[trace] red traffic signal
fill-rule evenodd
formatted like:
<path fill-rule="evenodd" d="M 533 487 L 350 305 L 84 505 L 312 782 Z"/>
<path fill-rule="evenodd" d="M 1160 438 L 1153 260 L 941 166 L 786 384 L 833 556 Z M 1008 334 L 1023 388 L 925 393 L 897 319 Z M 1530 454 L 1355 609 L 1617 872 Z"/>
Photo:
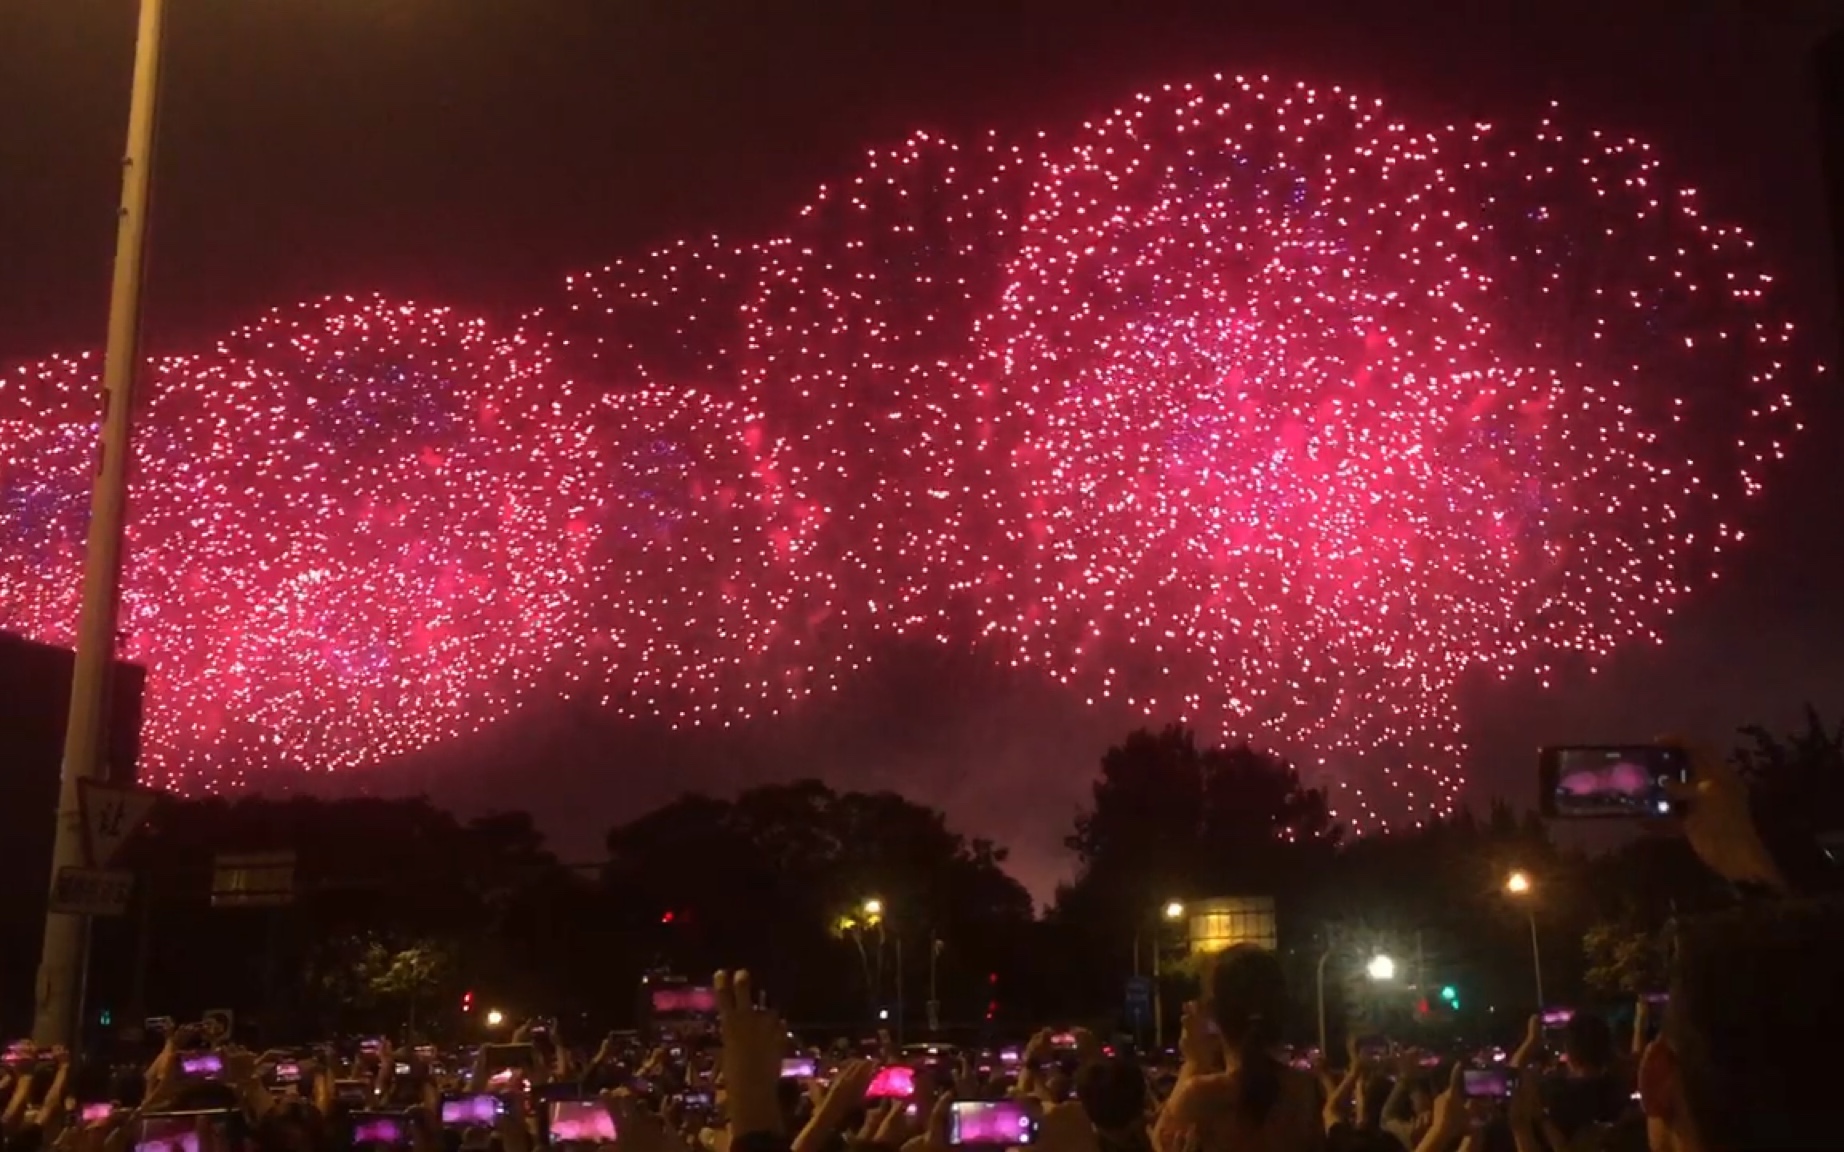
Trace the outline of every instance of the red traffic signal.
<path fill-rule="evenodd" d="M 675 922 L 676 918 L 676 913 L 670 909 L 662 913 L 660 923 L 664 925 L 669 925 Z"/>

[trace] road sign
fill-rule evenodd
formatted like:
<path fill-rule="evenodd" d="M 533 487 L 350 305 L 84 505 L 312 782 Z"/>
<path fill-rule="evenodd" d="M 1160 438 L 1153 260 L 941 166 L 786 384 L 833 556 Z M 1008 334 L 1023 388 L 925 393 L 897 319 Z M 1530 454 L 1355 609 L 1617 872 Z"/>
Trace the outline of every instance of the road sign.
<path fill-rule="evenodd" d="M 66 867 L 57 874 L 50 901 L 51 911 L 63 914 L 97 916 L 119 916 L 125 914 L 133 888 L 134 874 L 128 871 Z"/>
<path fill-rule="evenodd" d="M 159 793 L 146 789 L 80 778 L 78 785 L 78 797 L 83 829 L 83 844 L 87 862 L 92 868 L 105 869 L 111 865 L 123 845 L 146 820 L 152 811 Z"/>
<path fill-rule="evenodd" d="M 296 854 L 291 851 L 247 854 L 225 854 L 215 857 L 211 904 L 217 908 L 286 906 L 293 903 L 295 895 Z"/>
<path fill-rule="evenodd" d="M 1126 999 L 1129 1005 L 1137 1004 L 1150 1006 L 1152 999 L 1153 982 L 1149 977 L 1139 976 L 1133 976 L 1126 983 Z"/>

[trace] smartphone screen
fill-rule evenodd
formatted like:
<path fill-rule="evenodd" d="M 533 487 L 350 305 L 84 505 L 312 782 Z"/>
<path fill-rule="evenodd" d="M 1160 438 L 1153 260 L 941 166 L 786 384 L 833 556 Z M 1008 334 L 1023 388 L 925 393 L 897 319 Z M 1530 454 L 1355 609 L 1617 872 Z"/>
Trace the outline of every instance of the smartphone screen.
<path fill-rule="evenodd" d="M 503 1111 L 503 1106 L 499 1098 L 490 1094 L 470 1094 L 470 1095 L 443 1097 L 440 1107 L 440 1118 L 442 1126 L 450 1128 L 494 1127 Z"/>
<path fill-rule="evenodd" d="M 956 1101 L 951 1106 L 947 1141 L 951 1145 L 976 1145 L 1006 1147 L 1029 1145 L 1034 1141 L 1037 1126 L 1034 1114 L 1023 1101 L 1010 1100 L 1006 1101 Z"/>
<path fill-rule="evenodd" d="M 652 989 L 650 1002 L 653 1014 L 658 1017 L 679 1018 L 714 1016 L 717 1010 L 716 999 L 714 988 L 706 986 L 672 986 Z"/>
<path fill-rule="evenodd" d="M 680 1097 L 680 1102 L 684 1108 L 692 1110 L 709 1110 L 715 1107 L 713 1092 L 695 1090 L 682 1093 Z"/>
<path fill-rule="evenodd" d="M 87 1125 L 98 1123 L 108 1120 L 112 1116 L 115 1106 L 109 1102 L 92 1102 L 81 1105 L 79 1112 L 80 1123 Z"/>
<path fill-rule="evenodd" d="M 222 1073 L 222 1058 L 218 1053 L 207 1051 L 182 1054 L 180 1058 L 182 1071 L 188 1076 L 202 1078 L 214 1077 Z"/>
<path fill-rule="evenodd" d="M 875 1075 L 865 1094 L 867 1099 L 893 1099 L 908 1100 L 915 1095 L 914 1070 L 903 1065 L 891 1065 L 880 1069 Z"/>
<path fill-rule="evenodd" d="M 1462 1070 L 1462 1093 L 1466 1098 L 1509 1099 L 1516 1081 L 1516 1072 L 1508 1068 L 1469 1068 Z"/>
<path fill-rule="evenodd" d="M 218 1136 L 217 1145 L 221 1148 L 236 1148 L 235 1129 L 241 1118 L 241 1113 L 225 1110 L 142 1114 L 135 1145 L 136 1152 L 200 1152 L 200 1125 L 212 1125 Z"/>
<path fill-rule="evenodd" d="M 1687 782 L 1691 776 L 1688 756 L 1682 749 L 1655 745 L 1554 747 L 1542 749 L 1539 765 L 1540 799 L 1543 815 L 1556 818 L 1621 818 L 1660 817 L 1674 814 L 1675 807 L 1666 790 L 1666 784 Z"/>
<path fill-rule="evenodd" d="M 355 1148 L 380 1145 L 392 1147 L 410 1147 L 413 1141 L 412 1129 L 407 1117 L 400 1115 L 369 1113 L 354 1113 L 351 1119 L 351 1143 Z"/>
<path fill-rule="evenodd" d="M 556 1100 L 548 1105 L 548 1130 L 550 1143 L 554 1145 L 582 1142 L 599 1143 L 616 1142 L 617 1134 L 612 1116 L 600 1100 Z"/>
<path fill-rule="evenodd" d="M 1566 1026 L 1573 1019 L 1574 1009 L 1566 1007 L 1544 1008 L 1540 1018 L 1543 1028 L 1558 1028 Z"/>
<path fill-rule="evenodd" d="M 809 1058 L 786 1058 L 781 1061 L 781 1079 L 811 1079 L 816 1073 L 815 1061 Z"/>
<path fill-rule="evenodd" d="M 370 1098 L 372 1087 L 369 1082 L 361 1080 L 343 1080 L 334 1082 L 335 1099 L 349 1106 L 363 1104 Z"/>
<path fill-rule="evenodd" d="M 298 1062 L 290 1061 L 282 1061 L 275 1064 L 273 1071 L 273 1079 L 280 1084 L 294 1084 L 299 1082 L 301 1078 L 301 1071 Z"/>

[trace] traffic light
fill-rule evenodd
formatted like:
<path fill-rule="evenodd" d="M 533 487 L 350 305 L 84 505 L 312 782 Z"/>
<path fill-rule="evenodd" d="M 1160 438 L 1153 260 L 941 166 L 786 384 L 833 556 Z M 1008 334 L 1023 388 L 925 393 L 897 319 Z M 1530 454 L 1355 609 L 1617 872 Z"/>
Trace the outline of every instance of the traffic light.
<path fill-rule="evenodd" d="M 105 1008 L 100 1011 L 98 1021 L 99 1025 L 103 1027 L 112 1027 L 112 1009 Z"/>
<path fill-rule="evenodd" d="M 461 1010 L 465 1013 L 472 1013 L 474 1006 L 474 994 L 472 990 L 468 990 L 463 993 L 461 1001 Z"/>
<path fill-rule="evenodd" d="M 671 910 L 667 910 L 662 913 L 660 921 L 661 925 L 670 925 L 674 923 L 677 917 L 675 912 Z"/>
<path fill-rule="evenodd" d="M 1451 985 L 1446 985 L 1441 988 L 1441 998 L 1451 1009 L 1458 1010 L 1459 1006 L 1457 989 Z"/>

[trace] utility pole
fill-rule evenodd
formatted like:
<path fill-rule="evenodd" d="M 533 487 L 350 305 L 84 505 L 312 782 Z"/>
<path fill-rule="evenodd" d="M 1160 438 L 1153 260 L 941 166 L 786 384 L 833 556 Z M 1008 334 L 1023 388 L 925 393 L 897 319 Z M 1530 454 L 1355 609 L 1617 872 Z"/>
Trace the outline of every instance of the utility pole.
<path fill-rule="evenodd" d="M 102 778 L 107 743 L 109 683 L 115 659 L 135 383 L 139 368 L 139 329 L 164 0 L 140 0 L 139 19 L 103 374 L 103 412 L 87 542 L 83 592 L 63 757 L 50 882 L 54 891 L 61 870 L 86 865 L 79 799 L 80 781 Z M 87 963 L 87 917 L 48 911 L 37 981 L 33 1038 L 39 1045 L 73 1045 L 78 1035 L 80 986 Z"/>

